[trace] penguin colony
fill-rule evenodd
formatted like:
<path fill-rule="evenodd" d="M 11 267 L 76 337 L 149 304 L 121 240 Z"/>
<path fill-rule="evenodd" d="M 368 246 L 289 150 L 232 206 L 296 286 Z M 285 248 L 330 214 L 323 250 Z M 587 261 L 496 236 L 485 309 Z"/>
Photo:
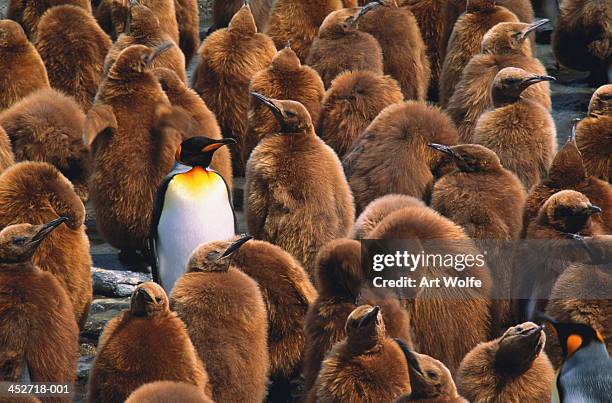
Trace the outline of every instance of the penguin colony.
<path fill-rule="evenodd" d="M 602 401 L 612 395 L 610 276 L 612 229 L 612 88 L 609 83 L 611 38 L 609 1 L 564 0 L 551 38 L 558 67 L 590 72 L 587 82 L 597 88 L 575 127 L 556 127 L 551 117 L 550 76 L 538 58 L 533 33 L 549 21 L 534 20 L 530 3 L 523 0 L 377 0 L 373 1 L 291 0 L 213 1 L 213 27 L 201 34 L 196 0 L 9 0 L 7 20 L 0 20 L 0 381 L 75 383 L 80 331 L 86 324 L 93 295 L 90 247 L 85 227 L 94 223 L 105 241 L 119 250 L 119 259 L 133 270 L 152 271 L 154 282 L 145 282 L 134 288 L 128 308 L 105 325 L 88 378 L 88 402 L 415 402 Z M 405 293 L 372 288 L 375 272 L 362 261 L 367 243 L 404 238 L 427 249 L 432 241 L 461 241 L 450 253 L 478 254 L 483 241 L 513 242 L 517 249 L 491 248 L 485 266 L 456 271 L 438 264 L 417 266 L 416 271 L 432 282 L 452 271 L 457 278 L 478 280 L 479 287 L 418 289 Z M 244 210 L 248 234 L 239 235 L 234 207 Z M 191 78 L 186 69 L 193 58 L 196 65 Z M 552 252 L 566 248 L 568 253 L 548 258 Z M 557 150 L 557 136 L 568 140 Z M 62 396 L 41 401 L 70 401 Z M 86 204 L 94 209 L 86 221 Z"/>

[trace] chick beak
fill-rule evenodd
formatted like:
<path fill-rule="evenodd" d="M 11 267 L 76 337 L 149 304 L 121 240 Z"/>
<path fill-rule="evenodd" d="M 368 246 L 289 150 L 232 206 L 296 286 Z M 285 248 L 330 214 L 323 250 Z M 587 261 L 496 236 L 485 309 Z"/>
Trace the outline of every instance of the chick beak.
<path fill-rule="evenodd" d="M 435 143 L 431 143 L 427 146 L 452 157 L 456 160 L 461 161 L 463 161 L 463 158 L 449 147 L 449 146 L 444 145 Z"/>
<path fill-rule="evenodd" d="M 382 1 L 375 0 L 363 6 L 357 15 L 355 19 L 355 23 L 356 22 L 369 12 L 382 5 Z"/>
<path fill-rule="evenodd" d="M 603 210 L 599 207 L 595 205 L 589 205 L 586 210 L 587 214 L 590 215 L 591 215 L 603 212 L 601 211 Z"/>
<path fill-rule="evenodd" d="M 147 303 L 151 303 L 154 301 L 151 295 L 143 288 L 139 288 L 138 290 L 139 296 L 140 294 Z"/>
<path fill-rule="evenodd" d="M 253 238 L 252 236 L 245 234 L 239 239 L 232 243 L 225 251 L 225 252 L 218 257 L 217 260 L 220 260 L 226 257 L 231 255 L 239 249 L 240 247 Z"/>
<path fill-rule="evenodd" d="M 404 352 L 406 356 L 408 363 L 409 368 L 409 372 L 414 372 L 422 375 L 422 371 L 420 367 L 419 362 L 416 356 L 412 350 L 410 350 L 406 349 Z"/>
<path fill-rule="evenodd" d="M 38 233 L 33 236 L 30 242 L 33 245 L 37 245 L 51 233 L 55 229 L 60 225 L 69 219 L 66 217 L 60 217 L 46 224 L 42 225 L 42 226 Z"/>
<path fill-rule="evenodd" d="M 374 306 L 368 313 L 361 318 L 358 324 L 358 328 L 364 327 L 376 319 L 380 310 L 380 306 Z"/>
<path fill-rule="evenodd" d="M 573 121 L 571 133 L 569 137 L 568 138 L 567 142 L 571 142 L 575 141 L 576 137 L 577 124 L 581 121 L 581 118 L 575 118 Z"/>
<path fill-rule="evenodd" d="M 556 81 L 556 78 L 551 76 L 545 75 L 535 75 L 530 77 L 523 80 L 522 82 L 521 89 L 523 90 L 530 86 L 540 82 L 547 81 Z"/>
<path fill-rule="evenodd" d="M 542 19 L 542 20 L 537 21 L 530 24 L 522 31 L 520 36 L 519 39 L 520 42 L 524 41 L 528 36 L 528 35 L 539 27 L 544 25 L 550 21 L 550 20 L 546 19 Z"/>
<path fill-rule="evenodd" d="M 282 110 L 270 99 L 259 93 L 255 92 L 251 92 L 251 95 L 258 101 L 270 109 L 277 121 L 283 126 L 285 121 Z"/>
<path fill-rule="evenodd" d="M 147 65 L 149 65 L 158 57 L 166 51 L 173 47 L 175 43 L 171 42 L 164 42 L 154 48 L 152 53 L 148 56 L 147 61 Z"/>

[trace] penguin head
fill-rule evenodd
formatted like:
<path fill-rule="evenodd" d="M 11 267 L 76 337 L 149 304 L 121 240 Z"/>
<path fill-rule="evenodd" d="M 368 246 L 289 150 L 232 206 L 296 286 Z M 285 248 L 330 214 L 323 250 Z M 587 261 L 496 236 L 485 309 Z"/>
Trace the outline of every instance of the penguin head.
<path fill-rule="evenodd" d="M 492 83 L 491 92 L 491 98 L 495 107 L 498 107 L 516 102 L 520 99 L 522 92 L 532 85 L 545 81 L 556 81 L 554 77 L 546 75 L 538 75 L 527 72 L 523 69 L 511 67 L 507 67 L 498 72 Z"/>
<path fill-rule="evenodd" d="M 27 224 L 17 224 L 5 227 L 0 233 L 0 264 L 15 264 L 28 262 L 32 257 L 44 239 L 56 228 L 68 220 L 66 217 L 60 217 L 45 224 L 37 225 Z"/>
<path fill-rule="evenodd" d="M 177 95 L 182 93 L 187 90 L 187 88 L 184 83 L 179 77 L 176 72 L 170 69 L 161 67 L 157 67 L 153 69 L 153 73 L 158 80 L 161 86 L 163 91 L 167 94 L 169 98 L 172 98 L 170 94 Z"/>
<path fill-rule="evenodd" d="M 588 325 L 579 323 L 559 322 L 551 316 L 543 313 L 539 313 L 539 316 L 545 321 L 550 323 L 555 330 L 560 345 L 562 349 L 564 360 L 565 361 L 578 351 L 594 344 L 601 344 L 605 350 L 605 342 L 602 334 Z"/>
<path fill-rule="evenodd" d="M 288 43 L 282 50 L 278 51 L 272 60 L 271 64 L 271 68 L 278 71 L 294 71 L 298 70 L 301 66 L 300 60 L 294 50 L 290 46 Z"/>
<path fill-rule="evenodd" d="M 313 126 L 311 118 L 306 108 L 299 102 L 291 100 L 280 100 L 269 98 L 261 94 L 254 92 L 250 92 L 254 99 L 270 109 L 270 110 L 281 127 L 280 134 L 294 134 L 309 133 L 313 131 Z"/>
<path fill-rule="evenodd" d="M 332 12 L 327 15 L 319 27 L 319 31 L 318 35 L 320 38 L 325 31 L 329 32 L 332 26 L 342 22 L 344 22 L 348 19 L 350 23 L 351 18 L 353 21 L 361 9 L 361 7 L 353 7 L 349 8 L 343 8 Z"/>
<path fill-rule="evenodd" d="M 612 235 L 597 235 L 589 237 L 586 237 L 579 234 L 567 233 L 566 236 L 570 239 L 577 241 L 586 253 L 590 264 L 600 265 L 604 265 L 612 263 Z"/>
<path fill-rule="evenodd" d="M 511 22 L 503 22 L 498 24 L 493 27 L 485 34 L 481 43 L 481 52 L 485 54 L 494 54 L 498 55 L 505 54 L 514 54 L 518 53 L 522 54 L 531 55 L 531 48 L 528 40 L 528 35 L 536 29 L 550 20 L 544 19 L 530 24 Z"/>
<path fill-rule="evenodd" d="M 257 26 L 251 10 L 250 6 L 247 1 L 234 15 L 230 21 L 227 29 L 231 34 L 238 35 L 242 35 L 251 36 L 257 33 Z"/>
<path fill-rule="evenodd" d="M 588 112 L 589 116 L 612 116 L 612 84 L 607 84 L 598 88 L 594 93 L 591 98 L 589 105 Z"/>
<path fill-rule="evenodd" d="M 551 187 L 560 188 L 575 188 L 579 184 L 587 179 L 587 174 L 582 157 L 575 140 L 575 136 L 572 135 L 554 157 L 549 170 L 547 182 L 553 182 Z"/>
<path fill-rule="evenodd" d="M 141 45 L 132 45 L 122 51 L 108 73 L 108 77 L 117 80 L 124 80 L 141 76 L 150 69 L 153 61 L 170 48 L 176 44 L 169 41 L 152 48 Z"/>
<path fill-rule="evenodd" d="M 136 38 L 146 38 L 162 33 L 158 19 L 150 8 L 140 4 L 135 0 L 130 0 L 128 9 L 126 15 L 126 19 L 124 31 L 127 35 Z"/>
<path fill-rule="evenodd" d="M 250 235 L 244 234 L 227 241 L 216 241 L 204 243 L 195 249 L 190 258 L 187 267 L 187 272 L 228 272 L 233 257 L 240 248 L 250 240 L 254 238 Z"/>
<path fill-rule="evenodd" d="M 149 316 L 169 311 L 169 303 L 167 295 L 161 286 L 153 282 L 146 282 L 137 286 L 131 297 L 130 310 L 131 314 L 138 317 Z"/>
<path fill-rule="evenodd" d="M 363 277 L 361 263 L 361 246 L 358 241 L 346 239 L 338 239 L 328 243 L 321 248 L 317 256 L 316 269 L 315 273 L 316 285 L 320 295 L 324 297 L 334 297 L 347 300 L 355 304 L 359 297 L 363 283 Z"/>
<path fill-rule="evenodd" d="M 563 233 L 580 233 L 588 228 L 592 216 L 603 211 L 598 206 L 592 205 L 588 198 L 581 193 L 571 190 L 563 190 L 552 195 L 544 204 L 540 209 L 539 218 L 546 223 L 554 228 L 554 229 Z"/>
<path fill-rule="evenodd" d="M 368 350 L 380 343 L 386 336 L 385 324 L 379 306 L 361 305 L 352 311 L 349 315 L 346 322 L 345 328 L 347 335 L 348 342 L 354 349 L 359 351 Z"/>
<path fill-rule="evenodd" d="M 498 347 L 495 356 L 495 367 L 497 371 L 508 373 L 523 373 L 531 367 L 534 361 L 540 354 L 544 348 L 546 337 L 541 326 L 531 322 L 527 322 L 511 327 L 497 340 Z"/>
<path fill-rule="evenodd" d="M 466 0 L 466 13 L 474 13 L 495 8 L 496 4 L 495 0 Z"/>
<path fill-rule="evenodd" d="M 411 392 L 410 397 L 415 400 L 424 399 L 433 399 L 445 397 L 457 398 L 457 390 L 449 370 L 443 363 L 427 355 L 417 353 L 408 349 L 403 349 L 406 356 L 411 387 Z"/>
<path fill-rule="evenodd" d="M 224 146 L 230 144 L 236 144 L 236 140 L 232 138 L 213 139 L 202 136 L 194 136 L 182 142 L 177 149 L 175 156 L 176 161 L 181 164 L 194 167 L 197 166 L 207 168 L 211 162 L 215 151 Z"/>
<path fill-rule="evenodd" d="M 27 45 L 28 41 L 27 37 L 22 27 L 17 22 L 10 20 L 6 19 L 4 20 L 0 20 L 0 48 L 8 50 L 13 49 L 20 48 Z"/>
<path fill-rule="evenodd" d="M 502 167 L 499 159 L 495 152 L 483 146 L 476 144 L 462 144 L 453 146 L 449 146 L 433 143 L 428 146 L 449 156 L 453 159 L 457 167 L 463 172 L 482 172 L 500 170 Z"/>

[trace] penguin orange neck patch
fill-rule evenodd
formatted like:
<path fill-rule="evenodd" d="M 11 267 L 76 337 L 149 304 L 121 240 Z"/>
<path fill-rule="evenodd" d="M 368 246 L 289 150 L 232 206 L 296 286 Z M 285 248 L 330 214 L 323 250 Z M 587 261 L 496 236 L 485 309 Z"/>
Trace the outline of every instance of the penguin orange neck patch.
<path fill-rule="evenodd" d="M 581 336 L 576 334 L 573 334 L 568 337 L 566 341 L 567 347 L 567 355 L 568 357 L 575 353 L 581 346 L 583 340 Z"/>
<path fill-rule="evenodd" d="M 172 179 L 175 183 L 186 191 L 192 193 L 205 191 L 209 190 L 224 183 L 220 176 L 216 172 L 208 170 L 199 166 L 197 166 L 186 172 L 177 175 Z"/>

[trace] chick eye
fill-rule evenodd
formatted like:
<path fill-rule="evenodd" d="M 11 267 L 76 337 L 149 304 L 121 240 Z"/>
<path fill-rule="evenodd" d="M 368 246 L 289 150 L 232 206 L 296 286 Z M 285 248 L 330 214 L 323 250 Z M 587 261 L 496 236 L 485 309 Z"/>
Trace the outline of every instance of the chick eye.
<path fill-rule="evenodd" d="M 291 111 L 287 111 L 286 113 L 287 117 L 295 117 L 296 115 L 295 113 Z"/>
<path fill-rule="evenodd" d="M 427 375 L 429 378 L 434 379 L 434 380 L 438 378 L 438 374 L 432 371 L 427 371 Z"/>
<path fill-rule="evenodd" d="M 26 243 L 26 238 L 24 237 L 17 237 L 12 240 L 12 244 L 20 246 Z"/>
<path fill-rule="evenodd" d="M 155 299 L 156 303 L 161 303 L 162 299 L 161 297 L 156 297 Z"/>

